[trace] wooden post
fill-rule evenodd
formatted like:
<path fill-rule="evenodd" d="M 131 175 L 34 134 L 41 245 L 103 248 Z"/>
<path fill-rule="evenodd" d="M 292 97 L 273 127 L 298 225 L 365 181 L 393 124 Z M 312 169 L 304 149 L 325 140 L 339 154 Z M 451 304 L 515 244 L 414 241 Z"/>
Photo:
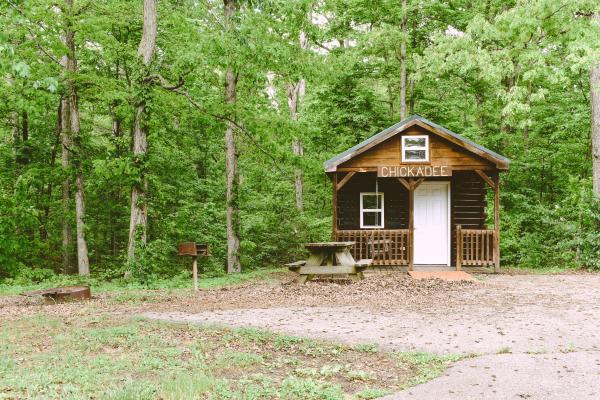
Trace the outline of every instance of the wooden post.
<path fill-rule="evenodd" d="M 419 185 L 426 179 L 420 178 L 421 179 L 411 180 L 408 182 L 409 194 L 409 261 L 408 270 L 412 272 L 414 265 L 414 192 Z"/>
<path fill-rule="evenodd" d="M 414 185 L 410 181 L 409 190 L 409 251 L 408 270 L 413 272 L 414 262 L 414 189 L 415 191 Z"/>
<path fill-rule="evenodd" d="M 332 239 L 333 241 L 337 240 L 337 191 L 338 179 L 337 172 L 333 172 L 333 182 L 332 189 L 333 187 L 332 202 Z"/>
<path fill-rule="evenodd" d="M 456 270 L 460 272 L 462 265 L 462 238 L 461 225 L 457 225 L 456 230 L 456 244 L 457 242 L 456 249 Z"/>
<path fill-rule="evenodd" d="M 197 291 L 198 289 L 198 271 L 197 260 L 197 256 L 193 256 L 192 258 L 193 264 L 192 263 L 193 271 L 193 280 L 194 290 Z"/>
<path fill-rule="evenodd" d="M 500 269 L 500 248 L 499 244 L 500 226 L 499 216 L 500 200 L 499 174 L 497 172 L 494 178 L 495 183 L 494 188 L 494 272 L 498 273 Z"/>

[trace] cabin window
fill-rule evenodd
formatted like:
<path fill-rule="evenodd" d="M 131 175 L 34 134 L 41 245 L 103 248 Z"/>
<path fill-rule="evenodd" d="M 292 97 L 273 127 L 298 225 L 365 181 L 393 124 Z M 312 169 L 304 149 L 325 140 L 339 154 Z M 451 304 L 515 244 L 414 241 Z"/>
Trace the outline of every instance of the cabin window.
<path fill-rule="evenodd" d="M 429 161 L 429 145 L 428 140 L 429 138 L 426 134 L 421 136 L 402 136 L 402 162 L 425 162 Z"/>
<path fill-rule="evenodd" d="M 384 228 L 384 193 L 360 193 L 360 228 Z"/>

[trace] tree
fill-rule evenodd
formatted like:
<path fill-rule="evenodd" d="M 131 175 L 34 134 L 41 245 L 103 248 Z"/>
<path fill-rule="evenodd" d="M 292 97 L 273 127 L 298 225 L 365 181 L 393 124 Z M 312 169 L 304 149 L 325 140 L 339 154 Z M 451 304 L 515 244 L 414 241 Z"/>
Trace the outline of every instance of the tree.
<path fill-rule="evenodd" d="M 74 15 L 74 0 L 65 0 L 65 24 L 63 40 L 68 52 L 63 61 L 66 74 L 66 93 L 62 101 L 61 112 L 63 136 L 63 167 L 68 168 L 70 159 L 72 159 L 75 169 L 75 184 L 76 188 L 75 197 L 77 254 L 77 261 L 79 275 L 89 275 L 90 271 L 89 264 L 87 243 L 85 233 L 85 200 L 83 174 L 81 162 L 83 158 L 80 133 L 80 119 L 78 93 L 75 77 L 77 73 L 77 63 L 75 41 L 75 33 L 72 26 Z M 68 194 L 69 190 L 69 183 L 67 180 L 63 190 Z M 70 151 L 72 147 L 76 156 Z M 69 234 L 67 230 L 65 236 Z"/>
<path fill-rule="evenodd" d="M 596 195 L 600 197 L 600 62 L 599 62 L 592 66 L 590 73 L 590 91 L 591 113 L 591 127 L 592 149 L 593 188 Z M 595 14 L 594 19 L 595 23 L 600 26 L 600 14 Z"/>
<path fill-rule="evenodd" d="M 407 61 L 406 48 L 407 36 L 408 34 L 406 25 L 407 15 L 407 0 L 402 0 L 402 6 L 401 13 L 402 11 L 401 28 L 401 34 L 402 34 L 400 46 L 400 120 L 404 120 L 407 116 L 406 93 L 406 85 L 407 81 L 406 70 Z"/>
<path fill-rule="evenodd" d="M 239 232 L 238 187 L 239 185 L 238 162 L 235 115 L 236 97 L 238 74 L 232 66 L 228 66 L 225 75 L 225 97 L 226 103 L 232 107 L 226 125 L 225 139 L 226 153 L 226 213 L 227 235 L 227 273 L 237 273 L 241 272 L 241 265 L 239 255 L 240 243 Z M 230 34 L 234 31 L 232 19 L 235 17 L 236 7 L 235 0 L 224 0 L 224 25 L 226 33 Z"/>
<path fill-rule="evenodd" d="M 138 83 L 140 95 L 136 98 L 133 122 L 133 155 L 138 171 L 138 181 L 132 186 L 131 197 L 131 208 L 128 247 L 128 260 L 130 264 L 135 261 L 135 251 L 138 243 L 147 244 L 147 228 L 148 208 L 147 201 L 148 181 L 145 169 L 146 160 L 148 149 L 148 125 L 147 104 L 151 82 L 149 78 L 149 69 L 154 56 L 157 37 L 157 0 L 144 0 L 143 7 L 143 29 L 137 53 L 142 65 L 142 74 Z"/>
<path fill-rule="evenodd" d="M 299 118 L 299 105 L 305 93 L 306 82 L 304 78 L 300 78 L 297 82 L 288 82 L 287 93 L 288 106 L 292 122 L 297 122 Z M 294 172 L 295 196 L 296 208 L 300 211 L 304 211 L 304 190 L 303 173 L 301 168 L 297 167 Z M 293 154 L 297 157 L 301 157 L 304 155 L 304 151 L 302 141 L 299 137 L 294 137 L 292 145 Z M 308 40 L 305 33 L 301 31 L 299 36 L 300 48 L 304 50 L 307 48 Z"/>

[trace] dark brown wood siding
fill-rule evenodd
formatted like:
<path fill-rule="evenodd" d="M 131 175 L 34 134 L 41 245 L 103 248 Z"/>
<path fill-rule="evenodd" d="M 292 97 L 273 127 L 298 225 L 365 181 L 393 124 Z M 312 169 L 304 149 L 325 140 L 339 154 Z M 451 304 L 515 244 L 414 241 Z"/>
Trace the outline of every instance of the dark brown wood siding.
<path fill-rule="evenodd" d="M 452 178 L 451 199 L 451 261 L 452 265 L 456 265 L 456 226 L 460 224 L 463 228 L 470 229 L 484 229 L 486 226 L 486 211 L 487 207 L 486 190 L 487 190 L 486 183 L 474 171 L 455 171 Z"/>
<path fill-rule="evenodd" d="M 354 175 L 350 181 L 338 192 L 338 229 L 360 229 L 360 192 L 376 192 L 376 173 L 359 173 Z M 377 182 L 378 191 L 384 193 L 384 229 L 404 229 L 408 228 L 408 191 L 395 179 L 383 178 L 379 178 Z"/>
<path fill-rule="evenodd" d="M 375 168 L 379 166 L 418 165 L 445 165 L 450 166 L 453 170 L 490 169 L 495 168 L 494 164 L 449 141 L 427 131 L 420 127 L 411 127 L 405 131 L 392 137 L 346 162 L 339 165 L 340 170 L 349 170 L 365 168 Z M 403 163 L 401 159 L 401 136 L 426 135 L 430 137 L 430 161 L 421 163 Z"/>
<path fill-rule="evenodd" d="M 485 183 L 474 171 L 454 171 L 451 180 L 451 265 L 456 265 L 456 226 L 460 224 L 465 229 L 486 229 L 486 210 L 487 206 L 486 193 L 487 188 Z M 376 173 L 357 173 L 352 178 L 338 193 L 338 230 L 351 230 L 360 229 L 360 192 L 375 192 Z M 378 184 L 379 192 L 384 192 L 384 229 L 408 229 L 408 192 L 395 178 L 378 178 Z M 339 179 L 344 176 L 341 172 Z"/>

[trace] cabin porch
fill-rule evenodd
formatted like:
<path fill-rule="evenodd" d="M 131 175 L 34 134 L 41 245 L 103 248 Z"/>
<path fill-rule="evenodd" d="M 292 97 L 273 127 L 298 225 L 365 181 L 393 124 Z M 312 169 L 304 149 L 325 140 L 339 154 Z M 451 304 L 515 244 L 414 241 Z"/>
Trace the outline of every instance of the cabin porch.
<path fill-rule="evenodd" d="M 373 259 L 372 270 L 387 271 L 423 271 L 464 270 L 468 272 L 497 272 L 499 268 L 499 230 L 488 226 L 487 204 L 489 187 L 494 200 L 493 223 L 497 226 L 499 220 L 497 175 L 484 171 L 457 171 L 451 176 L 443 178 L 380 178 L 376 173 L 367 171 L 359 173 L 342 172 L 334 174 L 334 228 L 332 234 L 333 240 L 354 242 L 353 255 L 355 259 Z M 435 251 L 439 239 L 433 236 L 415 234 L 415 209 L 419 215 L 420 202 L 428 201 L 418 191 L 420 185 L 426 186 L 435 182 L 447 184 L 447 201 L 443 207 L 447 207 L 447 211 L 442 213 L 447 233 L 443 238 L 448 256 L 443 262 L 424 262 L 422 257 L 415 258 L 415 241 L 419 242 L 416 251 L 426 252 Z M 365 228 L 361 214 L 365 212 L 362 202 L 365 193 L 369 193 L 381 200 L 381 228 Z"/>

